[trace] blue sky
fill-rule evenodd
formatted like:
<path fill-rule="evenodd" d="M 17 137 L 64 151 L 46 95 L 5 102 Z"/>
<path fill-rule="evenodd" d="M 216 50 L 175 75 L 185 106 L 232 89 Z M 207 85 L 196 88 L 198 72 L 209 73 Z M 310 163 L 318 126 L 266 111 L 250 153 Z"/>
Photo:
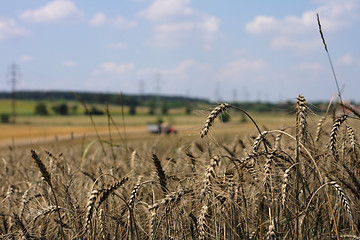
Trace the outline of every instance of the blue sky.
<path fill-rule="evenodd" d="M 328 60 L 318 32 L 316 13 L 320 14 L 323 30 L 344 99 L 360 101 L 360 46 L 360 2 L 355 0 L 253 1 L 228 0 L 224 1 L 206 0 L 113 0 L 102 1 L 76 0 L 0 0 L 0 73 L 3 72 L 0 90 L 10 91 L 11 87 L 6 77 L 10 64 L 15 63 L 21 68 L 21 76 L 17 85 L 18 90 L 64 90 L 121 93 L 161 93 L 205 98 L 221 101 L 279 101 L 294 100 L 300 93 L 309 101 L 329 101 L 337 91 Z"/>

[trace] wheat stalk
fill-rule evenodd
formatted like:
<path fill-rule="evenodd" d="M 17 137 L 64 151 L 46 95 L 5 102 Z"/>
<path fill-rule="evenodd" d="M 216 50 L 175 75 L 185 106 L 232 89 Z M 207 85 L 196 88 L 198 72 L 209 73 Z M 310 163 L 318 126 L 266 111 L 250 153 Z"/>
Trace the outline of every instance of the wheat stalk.
<path fill-rule="evenodd" d="M 347 105 L 341 102 L 340 104 L 339 102 L 339 104 L 349 110 L 356 116 L 360 118 L 360 114 L 359 111 L 355 110 L 351 105 Z"/>
<path fill-rule="evenodd" d="M 267 235 L 267 239 L 270 240 L 276 239 L 275 226 L 273 217 L 272 216 L 271 209 L 270 207 L 268 208 L 269 212 L 270 223 L 269 225 Z"/>
<path fill-rule="evenodd" d="M 257 152 L 259 147 L 261 143 L 261 142 L 266 141 L 265 136 L 267 135 L 268 131 L 263 131 L 265 132 L 260 133 L 256 139 L 255 140 L 252 146 L 253 152 L 254 153 L 256 153 Z M 264 144 L 266 144 L 265 142 Z"/>
<path fill-rule="evenodd" d="M 18 215 L 14 213 L 15 214 L 13 214 L 16 225 L 19 227 L 22 233 L 22 238 L 27 239 L 25 240 L 31 239 L 31 238 L 30 234 L 29 234 L 27 229 L 24 224 L 20 219 Z"/>
<path fill-rule="evenodd" d="M 33 222 L 35 223 L 39 217 L 48 215 L 49 214 L 50 214 L 59 210 L 57 207 L 58 206 L 50 206 L 48 207 L 37 213 L 38 214 L 34 217 Z"/>

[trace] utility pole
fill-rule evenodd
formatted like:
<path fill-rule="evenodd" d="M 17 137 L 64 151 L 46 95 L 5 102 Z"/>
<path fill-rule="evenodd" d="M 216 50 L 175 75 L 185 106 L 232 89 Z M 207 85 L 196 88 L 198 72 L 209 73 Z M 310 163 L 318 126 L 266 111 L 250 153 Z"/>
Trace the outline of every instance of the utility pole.
<path fill-rule="evenodd" d="M 233 103 L 237 103 L 238 102 L 237 99 L 237 90 L 235 89 L 234 88 L 232 93 L 233 95 Z"/>
<path fill-rule="evenodd" d="M 161 76 L 160 72 L 157 72 L 156 75 L 156 92 L 157 96 L 156 99 L 156 103 L 159 113 L 158 113 L 160 118 L 161 116 L 161 108 L 160 91 L 161 88 L 160 87 Z"/>
<path fill-rule="evenodd" d="M 143 101 L 144 93 L 144 81 L 142 78 L 139 82 L 139 95 L 140 93 L 139 99 L 141 103 Z"/>
<path fill-rule="evenodd" d="M 11 100 L 12 110 L 11 117 L 12 115 L 11 123 L 14 124 L 16 123 L 16 84 L 20 74 L 20 70 L 18 66 L 14 63 L 9 68 L 8 72 L 8 76 L 10 80 L 11 86 Z"/>

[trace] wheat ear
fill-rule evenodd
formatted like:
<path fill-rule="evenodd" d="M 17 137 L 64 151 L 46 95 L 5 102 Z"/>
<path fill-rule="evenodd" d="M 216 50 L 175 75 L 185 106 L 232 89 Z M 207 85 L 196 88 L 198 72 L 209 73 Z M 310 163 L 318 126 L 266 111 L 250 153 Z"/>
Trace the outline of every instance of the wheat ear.
<path fill-rule="evenodd" d="M 306 121 L 307 114 L 306 110 L 307 110 L 306 102 L 305 98 L 301 95 L 299 95 L 297 99 L 296 108 L 297 108 L 296 121 L 297 136 L 301 143 L 304 143 L 307 136 L 307 119 Z"/>
<path fill-rule="evenodd" d="M 100 194 L 105 190 L 102 189 L 96 189 L 91 191 L 89 199 L 86 206 L 86 211 L 85 222 L 84 233 L 86 233 L 89 228 L 91 221 L 93 213 L 95 206 L 96 199 L 97 199 Z"/>
<path fill-rule="evenodd" d="M 63 224 L 62 219 L 60 213 L 60 209 L 55 192 L 53 186 L 51 182 L 51 178 L 50 174 L 47 170 L 45 166 L 34 150 L 31 150 L 32 157 L 37 165 L 40 171 L 45 182 L 47 182 L 50 187 L 52 194 L 53 194 L 57 210 L 59 220 L 61 235 L 61 239 L 65 239 L 65 236 L 63 228 Z"/>
<path fill-rule="evenodd" d="M 197 223 L 198 225 L 199 239 L 201 240 L 206 239 L 206 221 L 206 216 L 208 211 L 208 207 L 206 203 L 205 205 L 203 205 L 200 211 L 200 215 L 199 215 Z"/>
<path fill-rule="evenodd" d="M 161 189 L 165 195 L 168 191 L 167 187 L 166 178 L 165 172 L 164 172 L 160 161 L 156 154 L 153 154 L 153 157 L 152 157 L 154 164 L 156 168 L 156 172 L 161 186 Z"/>
<path fill-rule="evenodd" d="M 265 132 L 260 133 L 256 139 L 255 140 L 252 146 L 253 152 L 254 153 L 256 153 L 257 152 L 260 145 L 262 141 L 267 141 L 265 140 L 265 136 L 266 136 L 268 132 L 267 131 L 263 131 Z"/>
<path fill-rule="evenodd" d="M 319 140 L 322 130 L 323 123 L 324 123 L 326 119 L 326 115 L 322 117 L 319 121 L 317 125 L 315 138 L 315 142 L 317 142 Z"/>
<path fill-rule="evenodd" d="M 236 186 L 234 180 L 234 173 L 230 170 L 226 170 L 224 175 L 225 183 L 227 184 L 227 188 L 229 197 L 229 199 L 231 202 L 234 201 L 235 197 L 235 188 Z"/>
<path fill-rule="evenodd" d="M 334 124 L 333 124 L 330 136 L 330 148 L 333 155 L 335 159 L 338 159 L 338 155 L 336 147 L 337 137 L 338 132 L 342 123 L 347 119 L 347 115 L 343 115 L 341 116 L 335 120 Z"/>
<path fill-rule="evenodd" d="M 106 189 L 94 189 L 90 194 L 90 196 L 86 206 L 86 211 L 85 222 L 84 233 L 86 233 L 89 228 L 94 210 L 96 201 L 97 201 L 98 197 L 102 194 L 102 195 L 98 203 L 97 207 L 100 207 L 101 203 L 106 200 L 109 195 L 114 191 L 125 183 L 128 179 L 129 178 L 125 177 L 122 180 L 118 181 Z"/>
<path fill-rule="evenodd" d="M 346 211 L 348 216 L 351 223 L 354 224 L 354 219 L 353 212 L 350 206 L 350 201 L 348 197 L 342 188 L 335 182 L 330 182 L 330 183 L 336 190 L 340 196 L 341 200 L 342 203 Z"/>
<path fill-rule="evenodd" d="M 271 154 L 270 154 L 266 157 L 266 161 L 264 165 L 264 185 L 265 193 L 268 189 L 270 193 L 271 191 L 271 167 L 273 160 L 274 156 Z"/>
<path fill-rule="evenodd" d="M 50 174 L 47 170 L 45 166 L 34 150 L 31 150 L 32 157 L 34 160 L 40 171 L 42 175 L 43 180 L 51 186 L 52 186 L 51 182 L 51 178 Z"/>
<path fill-rule="evenodd" d="M 218 156 L 216 156 L 210 160 L 210 166 L 206 169 L 205 174 L 205 176 L 203 182 L 203 186 L 200 192 L 201 196 L 204 196 L 207 191 L 211 188 L 211 178 L 215 178 L 215 169 L 218 165 L 220 161 L 220 157 Z"/>
<path fill-rule="evenodd" d="M 114 192 L 114 191 L 123 185 L 128 179 L 128 177 L 125 177 L 120 180 L 116 182 L 112 185 L 103 191 L 97 207 L 98 209 L 102 203 L 108 198 L 110 194 Z"/>
<path fill-rule="evenodd" d="M 214 121 L 217 117 L 220 114 L 226 110 L 230 105 L 227 103 L 222 103 L 211 111 L 205 122 L 205 124 L 200 134 L 201 138 L 202 138 L 207 135 L 208 132 Z"/>
<path fill-rule="evenodd" d="M 285 204 L 287 195 L 286 192 L 287 194 L 287 189 L 289 181 L 290 172 L 290 168 L 288 169 L 286 169 L 283 176 L 282 193 L 282 205 L 284 208 Z"/>
<path fill-rule="evenodd" d="M 348 125 L 347 127 L 347 131 L 349 139 L 350 139 L 350 143 L 352 151 L 355 151 L 357 145 L 357 141 L 354 131 L 352 127 Z"/>

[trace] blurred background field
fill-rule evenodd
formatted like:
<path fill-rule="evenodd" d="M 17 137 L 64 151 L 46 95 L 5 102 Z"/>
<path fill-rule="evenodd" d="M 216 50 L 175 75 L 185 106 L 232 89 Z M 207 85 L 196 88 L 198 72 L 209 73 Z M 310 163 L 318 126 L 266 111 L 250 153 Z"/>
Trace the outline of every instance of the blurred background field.
<path fill-rule="evenodd" d="M 89 141 L 97 136 L 95 130 L 89 116 L 84 114 L 84 108 L 80 105 L 75 114 L 67 115 L 56 115 L 50 112 L 49 115 L 44 116 L 34 115 L 34 109 L 37 103 L 36 101 L 17 101 L 17 115 L 15 124 L 7 123 L 0 124 L 0 146 L 14 145 L 24 145 L 51 141 L 88 139 Z M 128 114 L 128 107 L 124 107 L 124 119 L 121 113 L 121 106 L 109 106 L 111 121 L 106 114 L 92 116 L 94 122 L 97 130 L 101 136 L 107 137 L 110 131 L 114 139 L 118 139 L 120 135 L 126 132 L 127 138 L 140 141 L 153 135 L 148 132 L 147 125 L 157 123 L 160 119 L 166 124 L 173 126 L 178 131 L 177 135 L 183 137 L 187 137 L 191 136 L 195 139 L 199 138 L 199 134 L 202 127 L 209 112 L 205 106 L 203 110 L 193 110 L 191 114 L 184 114 L 184 108 L 170 109 L 166 115 L 161 115 L 157 114 L 151 115 L 147 114 L 148 109 L 144 107 L 134 115 Z M 255 130 L 249 121 L 245 119 L 241 113 L 233 111 L 229 113 L 231 117 L 228 123 L 224 123 L 220 120 L 215 123 L 220 126 L 214 128 L 212 133 L 220 135 L 231 135 L 242 134 L 251 130 Z M 251 113 L 258 123 L 270 128 L 281 128 L 290 124 L 293 120 L 294 116 L 285 112 L 276 113 L 266 112 L 264 113 L 258 112 Z M 100 110 L 105 112 L 105 106 L 97 103 L 96 107 Z M 3 106 L 11 105 L 6 101 L 0 101 Z M 58 102 L 51 102 L 46 104 L 49 106 L 58 104 Z M 68 106 L 75 103 L 69 102 Z"/>

